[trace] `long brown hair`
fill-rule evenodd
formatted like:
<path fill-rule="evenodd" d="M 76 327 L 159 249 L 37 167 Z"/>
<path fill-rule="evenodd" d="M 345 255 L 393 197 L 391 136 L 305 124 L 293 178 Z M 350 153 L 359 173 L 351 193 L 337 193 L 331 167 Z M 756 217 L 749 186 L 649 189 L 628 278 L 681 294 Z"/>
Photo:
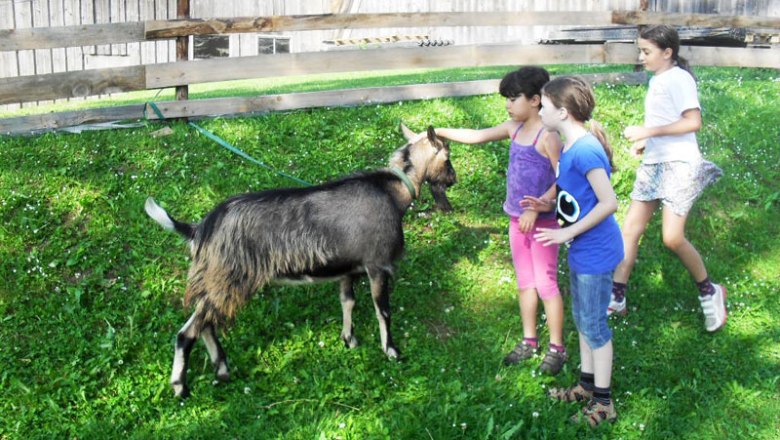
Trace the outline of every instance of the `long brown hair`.
<path fill-rule="evenodd" d="M 650 41 L 660 49 L 665 50 L 668 48 L 672 50 L 672 59 L 676 65 L 686 71 L 696 80 L 696 77 L 691 68 L 687 60 L 679 55 L 680 43 L 680 38 L 676 29 L 668 25 L 653 25 L 640 28 L 639 33 L 639 38 Z"/>
<path fill-rule="evenodd" d="M 590 131 L 602 145 L 609 161 L 610 167 L 615 171 L 612 148 L 602 126 L 591 117 L 596 104 L 594 95 L 590 85 L 580 76 L 562 76 L 553 79 L 544 86 L 542 90 L 543 95 L 548 97 L 557 108 L 565 108 L 574 119 L 583 123 L 590 121 Z"/>

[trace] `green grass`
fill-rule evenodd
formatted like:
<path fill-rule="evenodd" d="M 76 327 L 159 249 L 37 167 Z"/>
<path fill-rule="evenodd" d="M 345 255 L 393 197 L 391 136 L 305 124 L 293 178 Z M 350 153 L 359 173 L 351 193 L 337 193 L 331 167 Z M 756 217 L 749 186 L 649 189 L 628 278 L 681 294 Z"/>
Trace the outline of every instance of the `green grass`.
<path fill-rule="evenodd" d="M 614 391 L 620 416 L 618 423 L 594 431 L 565 422 L 577 407 L 548 401 L 545 387 L 570 384 L 577 378 L 577 343 L 567 299 L 565 337 L 573 356 L 561 376 L 542 377 L 531 367 L 503 367 L 500 360 L 521 335 L 507 235 L 508 218 L 501 212 L 507 156 L 506 141 L 479 146 L 453 145 L 453 160 L 460 182 L 450 190 L 454 214 L 435 213 L 427 190 L 406 217 L 407 252 L 397 269 L 392 300 L 394 334 L 404 360 L 389 362 L 379 350 L 377 324 L 365 282 L 358 287 L 355 326 L 361 347 L 347 351 L 339 341 L 341 314 L 336 285 L 264 288 L 240 315 L 223 340 L 232 374 L 231 383 L 215 385 L 205 350 L 200 342 L 193 351 L 190 376 L 193 397 L 183 403 L 173 397 L 168 382 L 175 334 L 188 315 L 181 302 L 188 264 L 186 244 L 154 223 L 142 212 L 143 201 L 150 194 L 180 219 L 197 220 L 226 195 L 295 184 L 244 161 L 178 122 L 171 137 L 150 137 L 159 124 L 131 130 L 0 138 L 0 435 L 0 439 L 65 438 L 271 438 L 336 439 L 393 438 L 449 439 L 568 438 L 775 438 L 780 430 L 780 333 L 778 329 L 780 278 L 780 184 L 777 113 L 780 81 L 775 70 L 697 69 L 705 124 L 698 137 L 706 156 L 724 168 L 725 175 L 695 206 L 689 222 L 689 237 L 702 253 L 713 278 L 728 285 L 730 314 L 727 328 L 714 336 L 704 332 L 694 286 L 679 262 L 661 244 L 658 218 L 648 227 L 629 293 L 630 314 L 610 321 L 615 329 Z M 351 108 L 306 110 L 248 118 L 203 121 L 202 125 L 274 167 L 313 182 L 384 165 L 391 151 L 403 143 L 396 124 L 483 127 L 504 120 L 503 100 L 498 95 Z M 620 171 L 613 178 L 621 203 L 618 219 L 624 216 L 637 162 L 627 156 L 628 143 L 618 135 L 625 125 L 641 122 L 644 86 L 598 86 L 596 118 L 605 125 L 615 144 Z M 453 80 L 501 76 L 489 70 L 446 73 Z M 267 85 L 268 90 L 306 90 L 320 87 L 315 84 Z M 396 80 L 378 76 L 365 79 L 364 85 L 388 85 Z M 567 270 L 562 263 L 560 283 L 567 290 Z"/>

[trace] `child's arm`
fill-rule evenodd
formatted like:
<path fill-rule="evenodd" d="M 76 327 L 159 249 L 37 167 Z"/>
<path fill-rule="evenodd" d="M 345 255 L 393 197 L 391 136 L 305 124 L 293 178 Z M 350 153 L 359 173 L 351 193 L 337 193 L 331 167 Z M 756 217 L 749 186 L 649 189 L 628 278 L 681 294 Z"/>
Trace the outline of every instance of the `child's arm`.
<path fill-rule="evenodd" d="M 696 108 L 692 108 L 684 111 L 680 119 L 670 124 L 655 127 L 633 126 L 626 127 L 624 131 L 624 135 L 630 142 L 635 142 L 652 137 L 672 135 L 679 135 L 698 131 L 701 127 L 702 123 L 700 109 Z"/>
<path fill-rule="evenodd" d="M 509 137 L 509 126 L 513 124 L 513 121 L 508 121 L 493 127 L 481 129 L 440 128 L 435 128 L 436 135 L 453 141 L 468 144 L 475 144 L 506 139 Z"/>
<path fill-rule="evenodd" d="M 616 195 L 604 168 L 594 168 L 587 173 L 586 177 L 594 191 L 598 200 L 597 204 L 594 207 L 585 217 L 573 224 L 567 227 L 558 229 L 538 228 L 539 233 L 535 234 L 534 238 L 545 246 L 567 242 L 573 239 L 577 236 L 592 228 L 610 215 L 616 212 L 618 204 Z"/>

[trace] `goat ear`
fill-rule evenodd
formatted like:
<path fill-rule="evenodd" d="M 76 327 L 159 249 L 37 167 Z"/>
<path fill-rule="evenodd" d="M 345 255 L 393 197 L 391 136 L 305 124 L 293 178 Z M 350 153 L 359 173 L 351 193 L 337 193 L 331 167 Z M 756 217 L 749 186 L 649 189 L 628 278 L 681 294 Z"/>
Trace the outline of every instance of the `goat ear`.
<path fill-rule="evenodd" d="M 427 137 L 431 144 L 432 145 L 438 148 L 436 140 L 437 140 L 437 138 L 435 130 L 433 126 L 429 125 L 427 132 Z"/>
<path fill-rule="evenodd" d="M 411 141 L 413 138 L 417 136 L 417 134 L 412 131 L 402 122 L 400 124 L 400 128 L 404 136 L 407 140 L 407 141 Z"/>

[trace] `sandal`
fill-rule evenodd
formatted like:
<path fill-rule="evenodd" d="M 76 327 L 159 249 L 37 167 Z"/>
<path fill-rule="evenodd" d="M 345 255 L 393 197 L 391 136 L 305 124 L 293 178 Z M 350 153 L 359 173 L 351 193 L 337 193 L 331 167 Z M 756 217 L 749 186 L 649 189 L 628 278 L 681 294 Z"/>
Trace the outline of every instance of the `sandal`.
<path fill-rule="evenodd" d="M 612 401 L 607 405 L 602 404 L 592 400 L 582 409 L 582 411 L 572 416 L 570 421 L 574 423 L 579 423 L 585 418 L 592 429 L 604 422 L 614 423 L 618 417 Z"/>
<path fill-rule="evenodd" d="M 520 341 L 510 353 L 506 355 L 502 362 L 506 365 L 512 365 L 531 358 L 539 353 L 538 347 L 534 347 L 522 341 Z"/>
<path fill-rule="evenodd" d="M 555 400 L 566 402 L 576 402 L 589 401 L 592 397 L 592 391 L 589 391 L 582 387 L 582 385 L 578 383 L 577 385 L 567 388 L 553 388 L 549 389 L 548 394 L 549 397 Z"/>
<path fill-rule="evenodd" d="M 545 355 L 542 361 L 540 368 L 541 372 L 547 373 L 551 375 L 557 375 L 561 370 L 564 364 L 568 360 L 568 356 L 564 351 L 563 353 L 550 349 Z"/>

